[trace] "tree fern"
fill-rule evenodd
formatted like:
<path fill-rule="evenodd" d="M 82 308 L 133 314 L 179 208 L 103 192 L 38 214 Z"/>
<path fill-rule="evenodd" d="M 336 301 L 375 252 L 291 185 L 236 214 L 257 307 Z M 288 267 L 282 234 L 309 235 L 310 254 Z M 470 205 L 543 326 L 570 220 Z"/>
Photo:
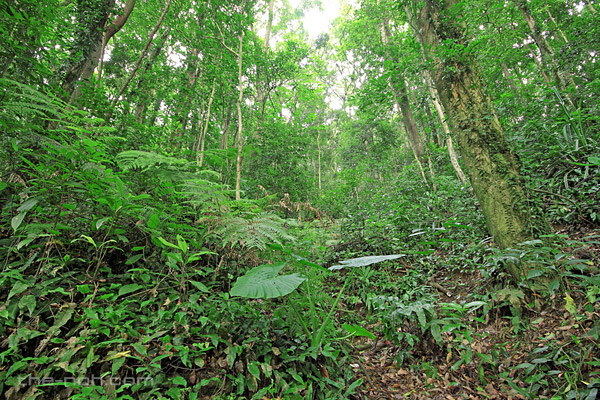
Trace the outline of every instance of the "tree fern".
<path fill-rule="evenodd" d="M 185 166 L 190 163 L 186 160 L 174 157 L 167 156 L 152 152 L 133 150 L 128 150 L 120 153 L 116 156 L 117 164 L 125 171 L 135 169 L 139 169 L 143 172 L 153 168 L 173 168 L 178 169 Z"/>
<path fill-rule="evenodd" d="M 268 243 L 272 243 L 281 244 L 285 241 L 293 241 L 294 237 L 288 234 L 284 225 L 286 221 L 271 213 L 261 213 L 249 219 L 239 217 L 229 216 L 219 220 L 215 230 L 218 235 L 222 237 L 223 241 L 223 246 L 229 244 L 233 246 L 237 245 L 245 249 L 250 249 L 265 250 Z"/>
<path fill-rule="evenodd" d="M 0 87 L 2 91 L 0 99 L 0 114 L 3 120 L 7 117 L 18 118 L 25 116 L 37 115 L 44 117 L 58 117 L 61 111 L 65 109 L 66 105 L 59 99 L 42 93 L 31 87 L 9 79 L 0 79 Z"/>

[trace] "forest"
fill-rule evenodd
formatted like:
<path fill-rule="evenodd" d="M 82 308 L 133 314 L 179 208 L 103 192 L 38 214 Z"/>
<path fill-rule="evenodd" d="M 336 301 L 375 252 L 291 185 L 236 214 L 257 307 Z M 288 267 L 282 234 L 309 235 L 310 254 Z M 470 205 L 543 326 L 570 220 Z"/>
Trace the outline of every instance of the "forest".
<path fill-rule="evenodd" d="M 308 28 L 312 19 L 339 4 L 334 0 L 0 0 L 0 392 L 4 399 L 189 399 L 193 400 L 396 399 L 597 399 L 600 379 L 600 2 L 591 0 L 341 0 L 337 15 L 316 34 Z"/>

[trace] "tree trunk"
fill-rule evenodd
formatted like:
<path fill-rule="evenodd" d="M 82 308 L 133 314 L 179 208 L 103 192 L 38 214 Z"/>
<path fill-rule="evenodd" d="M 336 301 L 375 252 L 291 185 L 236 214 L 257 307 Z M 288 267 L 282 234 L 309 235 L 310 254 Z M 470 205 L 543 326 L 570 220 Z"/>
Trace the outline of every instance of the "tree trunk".
<path fill-rule="evenodd" d="M 484 91 L 484 85 L 473 56 L 463 53 L 460 57 L 440 59 L 436 56 L 433 78 L 459 143 L 462 156 L 476 196 L 481 206 L 490 233 L 499 247 L 503 249 L 533 238 L 533 225 L 528 211 L 526 190 L 520 171 L 518 160 L 505 141 L 503 131 L 493 109 L 490 99 Z M 451 43 L 468 47 L 462 35 L 465 29 L 453 20 L 442 18 L 440 14 L 449 12 L 456 1 L 426 0 L 418 19 L 425 47 L 435 53 L 444 44 Z M 509 264 L 507 270 L 517 282 L 528 275 L 528 265 Z M 419 5 L 419 0 L 412 0 L 415 6 Z"/>
<path fill-rule="evenodd" d="M 439 101 L 439 94 L 428 69 L 423 69 L 423 75 L 427 85 L 430 94 L 431 100 L 437 113 L 447 138 L 447 146 L 451 163 L 459 179 L 463 185 L 467 185 L 467 179 L 458 161 L 458 157 L 454 148 L 452 136 L 443 108 Z M 405 7 L 409 20 L 409 21 L 416 38 L 420 45 L 422 57 L 425 64 L 427 63 L 428 56 L 425 50 L 424 40 L 421 32 L 419 28 L 415 23 L 412 13 L 408 5 Z"/>
<path fill-rule="evenodd" d="M 566 36 L 565 34 L 560 27 L 550 11 L 550 8 L 547 2 L 547 0 L 544 0 L 544 2 L 545 8 L 550 19 L 553 23 L 556 29 L 560 34 L 565 42 L 565 43 L 569 43 L 569 41 Z"/>
<path fill-rule="evenodd" d="M 106 46 L 112 37 L 119 31 L 120 31 L 127 21 L 136 4 L 136 0 L 127 0 L 127 1 L 122 11 L 108 26 L 105 31 L 100 53 L 99 58 L 98 80 L 100 80 L 102 76 L 103 63 L 103 59 L 104 53 Z M 93 73 L 93 68 L 92 70 L 87 79 L 91 77 Z M 98 61 L 95 62 L 98 64 Z"/>
<path fill-rule="evenodd" d="M 583 1 L 584 4 L 589 11 L 594 15 L 598 12 L 597 11 L 592 4 L 588 1 Z"/>
<path fill-rule="evenodd" d="M 207 110 L 205 118 L 204 125 L 201 130 L 199 141 L 200 141 L 199 145 L 199 149 L 197 153 L 197 165 L 202 168 L 204 158 L 205 142 L 211 115 L 211 108 L 214 98 L 216 87 L 216 77 L 213 80 L 212 88 L 210 96 L 208 103 Z"/>
<path fill-rule="evenodd" d="M 170 29 L 168 28 L 164 31 L 159 44 L 155 48 L 145 66 L 137 85 L 139 89 L 139 101 L 136 105 L 135 116 L 135 121 L 141 124 L 144 122 L 147 103 L 147 99 L 150 98 L 148 89 L 147 85 L 144 85 L 144 77 L 150 69 L 156 60 L 158 56 L 162 50 L 170 33 Z"/>
<path fill-rule="evenodd" d="M 547 73 L 542 61 L 540 59 L 530 46 L 527 43 L 524 47 L 528 50 L 543 78 L 546 83 L 546 84 L 550 85 L 552 84 L 552 80 L 548 74 Z"/>
<path fill-rule="evenodd" d="M 136 63 L 133 69 L 121 87 L 118 94 L 113 101 L 113 107 L 117 103 L 124 92 L 135 75 L 139 69 L 141 63 L 146 55 L 149 48 L 167 13 L 173 0 L 168 0 L 155 26 L 149 36 L 145 46 L 140 54 Z"/>
<path fill-rule="evenodd" d="M 264 40 L 263 46 L 263 50 L 266 52 L 269 48 L 269 44 L 270 40 L 272 25 L 273 18 L 274 0 L 269 0 L 268 7 L 268 18 L 267 23 Z"/>
<path fill-rule="evenodd" d="M 74 41 L 70 52 L 69 63 L 64 69 L 65 71 L 63 80 L 61 85 L 65 95 L 65 99 L 69 101 L 73 100 L 73 95 L 75 91 L 76 85 L 83 75 L 90 76 L 89 71 L 94 69 L 97 64 L 100 55 L 103 38 L 103 31 L 109 16 L 109 14 L 115 3 L 115 0 L 103 0 L 96 8 L 94 2 L 83 0 L 77 1 L 77 9 L 79 16 L 79 23 L 77 27 L 77 31 L 73 37 Z"/>
<path fill-rule="evenodd" d="M 418 131 L 416 123 L 409 101 L 406 83 L 403 77 L 399 73 L 395 83 L 390 83 L 397 101 L 397 105 L 402 114 L 405 127 L 408 134 L 409 142 L 416 157 L 422 160 L 425 155 L 420 135 Z M 384 45 L 388 45 L 391 34 L 389 28 L 389 21 L 384 18 L 383 25 L 383 39 Z M 393 59 L 387 52 L 387 59 L 396 63 L 398 61 Z"/>
<path fill-rule="evenodd" d="M 320 137 L 321 133 L 319 130 L 317 137 L 318 158 L 318 166 L 317 164 L 318 172 L 318 185 L 319 193 L 322 189 L 321 170 L 321 154 Z"/>
<path fill-rule="evenodd" d="M 554 51 L 544 36 L 530 11 L 526 0 L 513 0 L 513 2 L 521 12 L 522 15 L 527 24 L 530 29 L 531 35 L 540 51 L 541 57 L 541 68 L 548 69 L 552 75 L 555 83 L 563 92 L 567 86 L 567 83 L 574 83 L 573 80 L 568 71 L 564 71 L 560 69 L 556 60 Z M 573 107 L 574 103 L 568 94 L 564 94 Z"/>
<path fill-rule="evenodd" d="M 425 154 L 420 136 L 408 98 L 406 83 L 403 77 L 399 73 L 395 83 L 391 81 L 389 83 L 392 89 L 396 106 L 401 111 L 403 124 L 408 140 L 409 144 L 425 183 L 429 184 L 422 163 Z M 389 28 L 389 23 L 388 19 L 384 18 L 383 23 L 383 44 L 387 46 L 391 35 Z M 386 49 L 387 59 L 396 62 L 394 61 Z"/>
<path fill-rule="evenodd" d="M 238 68 L 238 89 L 239 93 L 236 106 L 238 115 L 238 126 L 236 138 L 237 146 L 236 169 L 235 199 L 237 201 L 241 200 L 241 176 L 242 162 L 243 140 L 242 111 L 241 106 L 243 99 L 243 85 L 242 62 L 243 41 L 245 32 L 242 32 L 239 36 L 239 46 L 237 54 Z"/>
<path fill-rule="evenodd" d="M 515 83 L 508 69 L 508 67 L 505 62 L 501 62 L 502 72 L 505 79 L 507 81 L 512 92 L 516 95 L 519 93 Z"/>

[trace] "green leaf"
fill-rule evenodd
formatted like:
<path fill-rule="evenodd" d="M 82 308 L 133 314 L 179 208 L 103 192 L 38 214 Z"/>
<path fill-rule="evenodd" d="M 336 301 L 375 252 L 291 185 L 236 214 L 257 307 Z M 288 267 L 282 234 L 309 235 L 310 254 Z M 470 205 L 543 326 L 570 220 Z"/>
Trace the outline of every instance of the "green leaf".
<path fill-rule="evenodd" d="M 340 262 L 341 265 L 336 265 L 329 267 L 329 270 L 337 270 L 342 269 L 348 267 L 361 267 L 388 260 L 396 259 L 405 256 L 402 254 L 394 254 L 396 255 L 376 256 L 371 256 L 355 258 L 347 260 L 341 261 Z"/>
<path fill-rule="evenodd" d="M 544 273 L 544 271 L 542 270 L 530 270 L 528 274 L 527 279 L 532 279 L 543 275 Z"/>
<path fill-rule="evenodd" d="M 204 293 L 209 293 L 210 291 L 207 286 L 200 282 L 192 280 L 190 280 L 189 283 L 190 283 L 197 289 Z"/>
<path fill-rule="evenodd" d="M 24 212 L 17 215 L 11 219 L 11 226 L 13 229 L 15 233 L 21 224 L 26 214 L 26 212 Z"/>
<path fill-rule="evenodd" d="M 87 294 L 91 292 L 91 290 L 88 284 L 84 284 L 82 285 L 77 285 L 77 289 L 80 293 L 85 294 Z"/>
<path fill-rule="evenodd" d="M 130 284 L 122 286 L 119 290 L 118 296 L 119 295 L 120 296 L 128 294 L 136 291 L 144 287 L 140 285 L 135 283 L 134 284 Z"/>
<path fill-rule="evenodd" d="M 139 354 L 145 357 L 147 356 L 147 350 L 145 346 L 138 342 L 134 343 L 133 342 L 132 346 Z"/>
<path fill-rule="evenodd" d="M 343 324 L 342 327 L 345 329 L 351 334 L 355 336 L 367 337 L 373 340 L 377 338 L 369 331 L 363 327 L 356 325 Z"/>
<path fill-rule="evenodd" d="M 443 339 L 441 335 L 441 332 L 439 323 L 432 323 L 430 329 L 431 333 L 437 344 L 441 347 L 443 344 Z"/>
<path fill-rule="evenodd" d="M 16 249 L 19 250 L 24 247 L 26 246 L 36 239 L 35 237 L 32 237 L 22 240 L 17 244 Z"/>
<path fill-rule="evenodd" d="M 148 219 L 147 226 L 152 229 L 156 229 L 158 227 L 160 220 L 159 222 L 159 218 L 157 214 L 154 214 Z"/>
<path fill-rule="evenodd" d="M 180 247 L 167 241 L 163 238 L 161 237 L 156 238 L 164 245 L 170 247 L 180 250 Z"/>
<path fill-rule="evenodd" d="M 117 373 L 127 359 L 126 357 L 120 357 L 112 360 L 111 370 L 113 376 L 117 376 Z"/>
<path fill-rule="evenodd" d="M 54 335 L 58 330 L 70 320 L 73 314 L 73 310 L 71 309 L 66 309 L 56 314 L 55 318 L 55 322 L 53 326 L 47 331 L 49 335 L 50 336 Z"/>
<path fill-rule="evenodd" d="M 175 385 L 187 386 L 187 381 L 181 376 L 174 376 L 176 377 L 172 378 L 172 383 L 177 384 Z"/>
<path fill-rule="evenodd" d="M 27 308 L 30 316 L 32 315 L 36 305 L 36 297 L 32 295 L 25 295 L 20 299 L 19 303 L 19 307 L 20 309 Z"/>
<path fill-rule="evenodd" d="M 22 293 L 30 287 L 31 286 L 27 283 L 21 281 L 17 281 L 13 286 L 8 296 L 7 300 L 14 296 Z"/>
<path fill-rule="evenodd" d="M 97 221 L 95 225 L 96 229 L 97 230 L 98 230 L 102 227 L 104 223 L 110 219 L 110 217 L 106 217 Z"/>
<path fill-rule="evenodd" d="M 295 254 L 291 254 L 292 257 L 297 261 L 303 265 L 309 266 L 315 268 L 327 271 L 327 269 L 318 264 L 315 263 L 307 260 L 304 258 L 300 256 Z"/>
<path fill-rule="evenodd" d="M 294 274 L 281 276 L 277 275 L 286 264 L 282 262 L 273 265 L 262 265 L 254 268 L 244 275 L 238 278 L 234 284 L 230 292 L 231 296 L 236 296 L 248 298 L 272 298 L 284 296 L 290 293 L 306 280 L 299 274 Z"/>
<path fill-rule="evenodd" d="M 254 376 L 256 379 L 260 379 L 260 369 L 256 363 L 257 362 L 250 362 L 252 363 L 248 364 L 248 370 L 252 376 Z"/>
<path fill-rule="evenodd" d="M 180 235 L 177 235 L 177 240 L 179 248 L 181 249 L 184 254 L 187 254 L 188 249 L 188 245 L 184 238 Z"/>
<path fill-rule="evenodd" d="M 211 251 L 205 250 L 190 255 L 187 261 L 188 263 L 191 262 L 195 261 L 200 260 L 203 255 L 213 255 L 218 253 L 216 253 Z"/>
<path fill-rule="evenodd" d="M 29 199 L 23 203 L 20 207 L 17 208 L 17 211 L 20 213 L 26 212 L 33 208 L 38 202 L 38 199 L 32 198 L 33 199 Z"/>
<path fill-rule="evenodd" d="M 422 307 L 420 307 L 416 309 L 416 313 L 422 330 L 424 330 L 427 324 L 427 321 L 426 316 L 424 310 Z"/>
<path fill-rule="evenodd" d="M 94 240 L 90 237 L 86 235 L 81 235 L 82 237 L 96 248 L 97 248 L 97 246 Z"/>
<path fill-rule="evenodd" d="M 125 265 L 130 265 L 138 261 L 139 260 L 143 257 L 143 254 L 138 254 L 128 258 L 128 259 L 125 263 Z"/>

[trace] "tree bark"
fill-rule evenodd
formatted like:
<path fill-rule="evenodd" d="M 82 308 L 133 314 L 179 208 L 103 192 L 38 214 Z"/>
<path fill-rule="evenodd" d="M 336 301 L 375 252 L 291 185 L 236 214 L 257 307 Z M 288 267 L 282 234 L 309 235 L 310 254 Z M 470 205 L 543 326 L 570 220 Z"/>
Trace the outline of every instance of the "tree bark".
<path fill-rule="evenodd" d="M 423 75 L 427 85 L 430 94 L 431 100 L 437 113 L 447 138 L 447 145 L 450 161 L 459 179 L 463 185 L 467 185 L 467 179 L 459 163 L 457 154 L 454 148 L 452 136 L 445 113 L 439 101 L 439 94 L 437 88 L 436 88 L 429 70 L 425 68 L 423 71 Z M 424 40 L 420 29 L 416 25 L 410 8 L 406 6 L 406 11 L 409 18 L 409 21 L 421 49 L 421 53 L 424 63 L 427 64 L 428 56 L 425 49 Z"/>
<path fill-rule="evenodd" d="M 406 83 L 403 77 L 399 73 L 395 83 L 391 82 L 390 83 L 397 100 L 397 105 L 402 114 L 405 127 L 408 134 L 409 142 L 416 156 L 421 160 L 422 160 L 425 154 L 420 134 L 419 134 L 416 123 L 409 101 Z M 389 21 L 384 18 L 383 25 L 383 39 L 384 45 L 388 46 L 391 35 L 389 27 Z M 387 59 L 396 63 L 398 62 L 392 58 L 387 50 Z"/>
<path fill-rule="evenodd" d="M 490 233 L 499 247 L 504 248 L 532 239 L 534 228 L 527 205 L 527 195 L 518 160 L 506 142 L 503 131 L 493 109 L 491 102 L 484 90 L 484 84 L 473 56 L 465 53 L 457 57 L 434 58 L 433 78 L 459 143 L 462 156 L 476 196 L 481 206 Z M 451 43 L 469 47 L 463 36 L 464 28 L 455 21 L 444 17 L 443 13 L 448 13 L 455 4 L 454 0 L 427 0 L 418 17 L 418 23 L 422 34 L 425 47 L 435 53 L 442 46 Z M 517 282 L 528 275 L 528 265 L 509 264 L 507 270 Z M 419 1 L 413 0 L 413 5 L 418 7 Z"/>
<path fill-rule="evenodd" d="M 320 139 L 321 133 L 319 130 L 317 137 L 318 160 L 318 166 L 317 164 L 318 172 L 318 188 L 320 192 L 322 190 L 322 186 L 321 167 L 321 152 Z"/>
<path fill-rule="evenodd" d="M 541 57 L 541 64 L 538 64 L 541 68 L 549 70 L 554 79 L 555 84 L 564 92 L 569 83 L 575 84 L 574 83 L 570 73 L 559 68 L 558 64 L 556 60 L 554 51 L 544 36 L 539 26 L 530 11 L 526 0 L 513 0 L 514 3 L 520 11 L 530 30 L 531 35 L 540 51 Z M 565 96 L 573 107 L 574 103 L 569 95 L 565 93 Z"/>
<path fill-rule="evenodd" d="M 418 131 L 415 119 L 409 102 L 406 83 L 402 76 L 399 73 L 395 82 L 390 81 L 389 83 L 393 91 L 395 103 L 402 115 L 402 120 L 409 144 L 425 183 L 429 184 L 423 166 L 423 162 L 425 154 L 420 135 Z M 389 28 L 389 22 L 387 18 L 383 19 L 383 43 L 387 48 L 391 34 Z M 390 54 L 388 49 L 386 49 L 386 58 L 391 61 L 397 63 Z"/>
<path fill-rule="evenodd" d="M 263 49 L 265 52 L 269 49 L 269 45 L 271 34 L 272 24 L 273 18 L 274 0 L 269 0 L 268 7 L 268 18 L 263 45 Z"/>
<path fill-rule="evenodd" d="M 237 54 L 238 68 L 238 93 L 239 91 L 238 99 L 236 104 L 238 116 L 238 126 L 236 138 L 237 146 L 236 169 L 235 198 L 237 201 L 241 200 L 241 176 L 242 162 L 243 140 L 242 110 L 241 106 L 243 99 L 243 86 L 242 61 L 243 41 L 245 33 L 243 30 L 239 37 L 239 46 Z"/>
<path fill-rule="evenodd" d="M 65 71 L 61 87 L 64 92 L 64 98 L 70 102 L 74 99 L 73 95 L 77 84 L 80 80 L 82 76 L 90 76 L 89 71 L 94 69 L 97 64 L 100 55 L 103 38 L 103 31 L 108 19 L 109 14 L 115 3 L 115 0 L 102 0 L 96 8 L 92 1 L 80 0 L 76 3 L 79 16 L 79 22 L 70 53 L 69 64 L 62 69 Z"/>
<path fill-rule="evenodd" d="M 144 122 L 147 103 L 146 102 L 149 97 L 148 93 L 149 93 L 147 85 L 144 85 L 144 77 L 156 60 L 162 49 L 167 40 L 170 33 L 170 29 L 168 28 L 164 31 L 159 43 L 155 48 L 150 57 L 146 63 L 142 73 L 141 72 L 141 77 L 138 81 L 137 87 L 139 88 L 140 93 L 139 98 L 139 102 L 136 104 L 135 117 L 136 122 L 140 123 L 140 124 Z"/>
<path fill-rule="evenodd" d="M 202 168 L 203 165 L 204 155 L 206 135 L 207 133 L 211 115 L 211 108 L 214 98 L 216 87 L 216 77 L 213 80 L 212 88 L 207 107 L 207 111 L 206 113 L 203 127 L 202 127 L 199 139 L 199 148 L 197 154 L 197 165 Z"/>
<path fill-rule="evenodd" d="M 122 11 L 108 26 L 104 33 L 103 41 L 101 46 L 101 50 L 99 55 L 99 59 L 95 64 L 99 63 L 98 74 L 98 80 L 100 80 L 102 76 L 103 66 L 103 59 L 104 53 L 106 46 L 112 37 L 123 28 L 135 6 L 137 0 L 127 0 L 127 1 Z M 88 79 L 92 76 L 93 72 L 93 68 L 87 78 Z"/>
<path fill-rule="evenodd" d="M 118 94 L 113 101 L 113 106 L 116 105 L 122 95 L 135 75 L 139 69 L 141 63 L 146 55 L 149 48 L 167 13 L 173 0 L 168 0 L 155 26 L 149 36 L 145 46 L 140 54 L 136 63 L 133 69 L 121 87 Z"/>

